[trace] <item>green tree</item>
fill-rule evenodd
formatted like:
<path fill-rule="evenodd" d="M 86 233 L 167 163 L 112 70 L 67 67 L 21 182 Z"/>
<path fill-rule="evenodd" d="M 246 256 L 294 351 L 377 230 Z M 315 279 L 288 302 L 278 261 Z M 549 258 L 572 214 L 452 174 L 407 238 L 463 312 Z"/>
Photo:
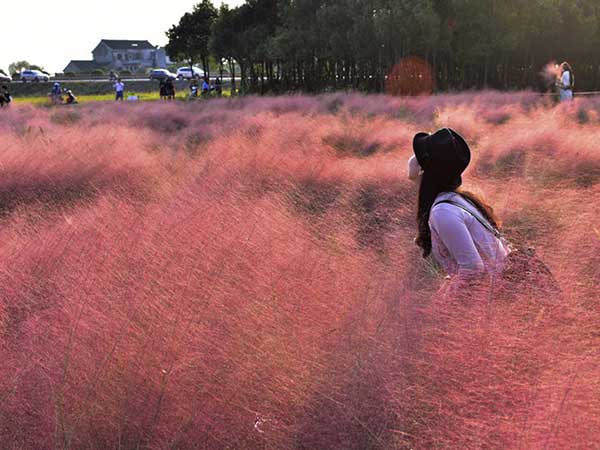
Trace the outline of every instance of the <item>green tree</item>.
<path fill-rule="evenodd" d="M 235 92 L 235 65 L 233 57 L 233 42 L 236 36 L 232 24 L 233 13 L 227 4 L 222 4 L 218 12 L 218 15 L 213 25 L 212 33 L 210 43 L 210 49 L 212 53 L 216 58 L 219 64 L 221 79 L 223 75 L 223 62 L 227 61 L 232 79 L 232 92 Z"/>
<path fill-rule="evenodd" d="M 23 60 L 24 61 L 19 61 L 11 63 L 8 68 L 10 75 L 18 74 L 23 70 L 28 70 L 31 68 L 31 64 L 27 61 Z"/>
<path fill-rule="evenodd" d="M 540 70 L 551 60 L 568 60 L 575 69 L 578 88 L 583 89 L 600 88 L 600 56 L 596 50 L 600 43 L 600 3 L 595 0 L 271 0 L 248 0 L 238 8 L 221 7 L 211 29 L 207 24 L 210 20 L 191 20 L 201 3 L 170 31 L 171 53 L 189 60 L 208 51 L 199 44 L 206 35 L 210 35 L 209 50 L 217 61 L 225 61 L 233 69 L 238 62 L 242 76 L 242 89 L 264 92 L 265 87 L 292 90 L 320 91 L 331 88 L 351 88 L 369 91 L 382 91 L 386 83 L 386 75 L 403 60 L 414 61 L 433 74 L 436 86 L 442 90 L 483 88 L 516 89 L 541 86 Z"/>
<path fill-rule="evenodd" d="M 203 0 L 193 7 L 193 11 L 184 14 L 177 25 L 173 25 L 166 33 L 169 41 L 166 47 L 166 51 L 171 58 L 188 62 L 193 71 L 194 62 L 200 61 L 206 76 L 210 76 L 209 58 L 210 54 L 209 43 L 211 39 L 213 23 L 217 17 L 217 11 L 210 0 Z"/>

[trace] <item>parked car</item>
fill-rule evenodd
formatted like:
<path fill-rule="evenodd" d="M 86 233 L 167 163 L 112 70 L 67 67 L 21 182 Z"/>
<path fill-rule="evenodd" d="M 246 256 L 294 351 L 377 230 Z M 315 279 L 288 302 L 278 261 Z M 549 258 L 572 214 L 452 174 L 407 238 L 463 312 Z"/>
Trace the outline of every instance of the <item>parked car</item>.
<path fill-rule="evenodd" d="M 0 72 L 0 83 L 10 83 L 11 81 L 11 77 L 7 75 L 3 74 L 5 73 Z"/>
<path fill-rule="evenodd" d="M 48 74 L 43 72 L 39 70 L 22 70 L 20 76 L 21 81 L 24 82 L 30 81 L 33 82 L 39 82 L 41 81 L 48 82 L 50 78 Z"/>
<path fill-rule="evenodd" d="M 176 76 L 179 80 L 188 79 L 200 79 L 204 77 L 204 71 L 197 67 L 193 67 L 193 76 L 191 69 L 188 65 L 187 67 L 182 67 L 178 68 Z"/>
<path fill-rule="evenodd" d="M 173 73 L 166 69 L 155 69 L 151 71 L 149 76 L 150 80 L 164 80 L 168 79 L 175 80 L 177 77 L 177 75 Z"/>

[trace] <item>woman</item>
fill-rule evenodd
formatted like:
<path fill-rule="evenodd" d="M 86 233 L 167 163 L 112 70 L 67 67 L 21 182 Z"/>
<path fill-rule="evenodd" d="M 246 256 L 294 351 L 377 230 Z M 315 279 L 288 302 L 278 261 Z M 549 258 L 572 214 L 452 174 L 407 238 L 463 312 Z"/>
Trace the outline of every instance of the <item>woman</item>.
<path fill-rule="evenodd" d="M 518 294 L 550 304 L 561 298 L 561 289 L 546 264 L 535 256 L 535 249 L 527 248 L 509 249 L 508 245 L 498 230 L 499 222 L 491 207 L 475 194 L 460 189 L 462 182 L 462 173 L 466 170 L 471 158 L 469 146 L 463 138 L 452 129 L 444 128 L 433 134 L 420 133 L 415 136 L 413 142 L 414 155 L 409 162 L 409 178 L 419 183 L 418 209 L 417 218 L 418 226 L 417 245 L 422 248 L 424 258 L 432 254 L 449 275 L 451 282 L 446 288 L 445 294 L 452 295 L 472 292 L 461 288 L 474 285 L 486 278 L 501 281 L 498 292 L 511 297 Z"/>
<path fill-rule="evenodd" d="M 461 176 L 469 164 L 471 157 L 469 146 L 459 134 L 447 127 L 432 134 L 420 133 L 415 136 L 413 142 L 414 155 L 409 162 L 409 178 L 419 183 L 418 208 L 418 232 L 416 243 L 423 251 L 424 258 L 432 254 L 452 279 L 463 282 L 477 280 L 487 275 L 494 276 L 502 273 L 509 250 L 496 230 L 499 224 L 492 208 L 476 195 L 459 189 L 462 183 Z"/>
<path fill-rule="evenodd" d="M 571 67 L 567 62 L 563 62 L 560 67 L 561 67 L 561 74 L 557 84 L 559 88 L 560 94 L 560 102 L 573 100 L 574 76 L 573 71 Z"/>

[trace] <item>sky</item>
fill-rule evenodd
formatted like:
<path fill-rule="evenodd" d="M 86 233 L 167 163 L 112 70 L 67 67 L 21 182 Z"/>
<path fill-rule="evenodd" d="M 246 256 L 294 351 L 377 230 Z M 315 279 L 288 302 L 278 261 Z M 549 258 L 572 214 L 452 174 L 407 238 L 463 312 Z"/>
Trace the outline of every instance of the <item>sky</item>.
<path fill-rule="evenodd" d="M 61 72 L 71 59 L 92 60 L 91 52 L 102 39 L 122 39 L 147 40 L 154 45 L 163 45 L 167 43 L 165 33 L 185 12 L 190 11 L 197 0 L 168 0 L 164 2 L 156 2 L 152 0 L 11 0 L 3 3 L 2 14 L 3 19 L 0 28 L 0 68 L 7 72 L 9 64 L 16 61 L 25 60 L 32 64 L 41 65 L 50 73 Z M 242 4 L 245 0 L 212 0 L 217 7 L 224 3 L 234 6 Z"/>

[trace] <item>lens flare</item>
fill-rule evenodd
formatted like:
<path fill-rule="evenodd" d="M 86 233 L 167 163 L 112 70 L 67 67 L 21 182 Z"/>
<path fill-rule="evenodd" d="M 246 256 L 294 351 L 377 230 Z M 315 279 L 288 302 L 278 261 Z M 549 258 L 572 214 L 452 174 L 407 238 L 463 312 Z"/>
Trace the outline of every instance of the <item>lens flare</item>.
<path fill-rule="evenodd" d="M 386 80 L 386 91 L 387 95 L 400 96 L 429 95 L 433 92 L 435 85 L 432 68 L 429 63 L 420 58 L 413 57 L 403 59 L 393 67 Z"/>

